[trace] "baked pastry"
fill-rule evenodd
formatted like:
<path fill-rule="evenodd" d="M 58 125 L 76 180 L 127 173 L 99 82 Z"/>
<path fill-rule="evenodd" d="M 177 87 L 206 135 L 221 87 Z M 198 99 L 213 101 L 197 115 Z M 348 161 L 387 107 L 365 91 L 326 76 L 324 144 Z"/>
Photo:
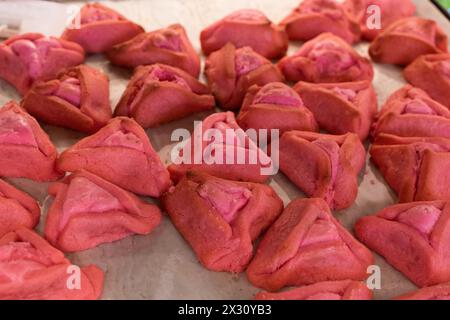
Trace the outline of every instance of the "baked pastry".
<path fill-rule="evenodd" d="M 7 233 L 15 230 L 21 227 L 32 229 L 38 224 L 40 217 L 40 208 L 36 200 L 24 192 L 18 189 L 1 179 L 0 180 L 0 238 Z"/>
<path fill-rule="evenodd" d="M 269 59 L 281 58 L 286 53 L 288 46 L 288 37 L 283 28 L 272 23 L 265 14 L 258 10 L 251 9 L 237 10 L 203 30 L 200 35 L 201 46 L 204 53 L 208 55 L 213 52 L 220 49 L 229 42 L 237 48 L 249 46 L 257 53 Z"/>
<path fill-rule="evenodd" d="M 134 120 L 122 116 L 111 120 L 108 125 L 104 127 L 96 133 L 81 140 L 66 150 L 60 155 L 57 165 L 60 170 L 72 172 L 84 169 L 126 190 L 142 195 L 158 197 L 168 189 L 171 185 L 169 174 L 152 146 L 146 133 Z"/>
<path fill-rule="evenodd" d="M 343 39 L 351 44 L 360 41 L 361 31 L 358 23 L 347 11 L 343 4 L 335 0 L 304 0 L 285 18 L 281 21 L 280 25 L 285 27 L 290 40 L 308 41 L 323 33 L 329 32 Z"/>
<path fill-rule="evenodd" d="M 56 170 L 55 163 L 57 156 L 57 152 L 49 137 L 43 130 L 35 119 L 27 113 L 12 100 L 0 108 L 0 176 L 4 177 L 27 178 L 38 181 L 50 181 L 58 179 L 63 173 Z"/>
<path fill-rule="evenodd" d="M 450 182 L 448 178 L 448 171 L 450 168 L 450 139 L 435 137 L 427 137 L 423 138 L 417 137 L 401 137 L 384 134 L 379 134 L 371 148 L 370 153 L 372 160 L 380 170 L 384 178 L 394 191 L 398 194 L 400 202 L 406 202 L 436 200 L 441 199 L 450 199 Z"/>
<path fill-rule="evenodd" d="M 31 230 L 24 228 L 20 228 L 3 236 L 0 240 L 0 300 L 90 300 L 97 299 L 101 296 L 104 276 L 103 271 L 94 265 L 80 268 L 71 264 L 69 260 L 65 258 L 63 253 L 53 247 L 45 240 Z M 79 276 L 79 282 L 74 279 Z"/>
<path fill-rule="evenodd" d="M 355 225 L 356 237 L 370 248 L 385 258 L 390 264 L 401 272 L 419 287 L 423 287 L 450 281 L 450 258 L 448 254 L 448 243 L 450 239 L 450 206 L 448 202 L 442 201 L 418 202 L 397 205 L 383 209 L 375 215 L 361 218 Z"/>
<path fill-rule="evenodd" d="M 407 81 L 414 86 L 422 89 L 428 93 L 432 98 L 450 109 L 450 54 L 445 53 L 443 54 L 434 54 L 421 56 L 412 62 L 404 71 L 404 75 Z"/>
<path fill-rule="evenodd" d="M 237 118 L 237 122 L 242 129 L 246 130 L 251 128 L 256 130 L 267 129 L 269 131 L 273 129 L 278 129 L 281 134 L 287 131 L 295 130 L 308 131 L 318 131 L 318 126 L 312 113 L 305 106 L 299 95 L 290 87 L 280 82 L 275 82 L 260 86 L 255 85 L 249 88 Z"/>
<path fill-rule="evenodd" d="M 359 23 L 362 33 L 362 38 L 369 41 L 374 40 L 379 33 L 397 20 L 408 17 L 413 16 L 416 11 L 416 6 L 412 0 L 345 0 L 343 4 L 351 16 Z M 381 28 L 377 28 L 377 26 L 371 24 L 373 23 L 371 16 L 376 12 L 369 10 L 371 6 L 377 6 L 380 10 Z"/>
<path fill-rule="evenodd" d="M 262 150 L 258 146 L 238 125 L 233 112 L 225 112 L 223 113 L 215 113 L 205 118 L 201 124 L 196 127 L 190 139 L 184 142 L 183 148 L 174 152 L 178 152 L 177 157 L 172 158 L 173 164 L 169 165 L 168 169 L 170 173 L 172 181 L 177 182 L 189 171 L 198 172 L 202 172 L 222 178 L 239 181 L 248 181 L 252 182 L 263 183 L 272 175 L 276 173 L 272 159 Z"/>
<path fill-rule="evenodd" d="M 267 59 L 257 53 L 249 47 L 244 47 L 237 49 L 233 44 L 229 43 L 219 50 L 212 53 L 207 59 L 205 63 L 205 74 L 212 93 L 221 108 L 228 110 L 240 108 L 246 92 L 251 86 L 256 85 L 262 86 L 272 82 L 283 82 L 284 78 L 279 69 Z"/>
<path fill-rule="evenodd" d="M 212 109 L 215 105 L 214 97 L 209 94 L 209 89 L 195 78 L 181 69 L 161 64 L 156 64 L 148 66 L 141 66 L 136 69 L 134 74 L 127 86 L 115 109 L 115 116 L 127 116 L 135 119 L 139 124 L 145 128 L 155 127 L 159 125 L 185 117 L 193 113 L 204 111 Z"/>
<path fill-rule="evenodd" d="M 83 48 L 76 43 L 53 37 L 48 37 L 38 33 L 28 33 L 20 35 L 14 36 L 0 43 L 0 77 L 10 83 L 22 96 L 26 93 L 36 81 L 43 81 L 53 79 L 62 69 L 83 63 L 85 55 Z"/>
<path fill-rule="evenodd" d="M 391 95 L 379 113 L 377 122 L 374 126 L 374 136 L 384 133 L 408 137 L 441 137 L 450 138 L 450 111 L 444 106 L 430 98 L 423 90 L 407 85 Z"/>
<path fill-rule="evenodd" d="M 440 284 L 435 286 L 427 287 L 418 290 L 395 298 L 395 300 L 450 300 L 450 283 L 446 283 L 444 284 Z"/>
<path fill-rule="evenodd" d="M 116 45 L 109 50 L 106 54 L 107 57 L 113 64 L 124 67 L 135 67 L 141 65 L 148 65 L 160 63 L 176 67 L 185 71 L 197 78 L 200 71 L 200 59 L 187 36 L 186 32 L 183 26 L 179 24 L 174 24 L 164 28 L 146 33 L 142 33 L 127 41 Z"/>
<path fill-rule="evenodd" d="M 162 197 L 162 202 L 164 207 L 175 226 L 192 247 L 203 266 L 210 270 L 217 271 L 226 271 L 236 273 L 244 271 L 253 255 L 253 243 L 265 229 L 269 227 L 279 215 L 284 207 L 282 201 L 270 187 L 265 185 L 245 182 L 238 182 L 216 178 L 205 174 L 188 172 L 184 178 L 172 189 Z"/>
<path fill-rule="evenodd" d="M 434 20 L 430 20 L 417 17 L 404 18 L 393 23 L 379 34 L 372 43 L 369 49 L 369 53 L 372 59 L 376 62 L 401 65 L 408 65 L 421 55 L 448 52 L 448 39 L 446 34 Z M 400 44 L 402 50 L 397 50 Z"/>
<path fill-rule="evenodd" d="M 268 291 L 276 291 L 287 286 L 296 286 L 307 285 L 325 281 L 350 280 L 363 280 L 368 276 L 367 267 L 373 263 L 373 257 L 370 251 L 361 244 L 333 217 L 327 204 L 322 199 L 297 199 L 290 203 L 278 219 L 269 229 L 263 238 L 252 261 L 247 270 L 247 277 L 251 283 Z"/>
<path fill-rule="evenodd" d="M 104 126 L 112 118 L 112 113 L 109 98 L 109 79 L 103 72 L 87 65 L 82 65 L 70 68 L 59 73 L 56 79 L 36 84 L 25 96 L 20 105 L 26 109 L 29 113 L 38 119 L 50 124 L 64 127 L 84 132 L 92 133 Z"/>
<path fill-rule="evenodd" d="M 132 22 L 117 12 L 97 2 L 85 4 L 69 26 L 61 36 L 61 38 L 78 43 L 89 53 L 99 53 L 107 51 L 117 44 L 128 40 L 145 31 L 142 27 Z"/>
<path fill-rule="evenodd" d="M 93 174 L 83 171 L 72 174 L 61 181 L 53 184 L 49 187 L 49 193 L 55 198 L 48 211 L 45 227 L 45 237 L 52 245 L 64 252 L 71 252 L 80 251 L 95 247 L 101 244 L 119 240 L 133 234 L 148 234 L 161 222 L 161 213 L 158 207 L 144 202 L 133 194 Z"/>
<path fill-rule="evenodd" d="M 361 140 L 365 140 L 368 136 L 375 117 L 378 110 L 377 98 L 376 93 L 370 81 L 358 81 L 345 83 L 317 84 L 300 82 L 295 85 L 294 89 L 301 97 L 305 105 L 313 114 L 321 129 L 323 129 L 333 134 L 345 134 L 350 132 L 358 135 Z"/>
<path fill-rule="evenodd" d="M 284 57 L 278 64 L 286 79 L 293 82 L 302 81 L 317 83 L 325 83 L 348 82 L 363 80 L 372 80 L 374 75 L 373 67 L 369 60 L 359 55 L 347 42 L 336 36 L 330 33 L 324 33 L 307 42 L 293 55 Z"/>
<path fill-rule="evenodd" d="M 255 300 L 372 300 L 372 293 L 364 282 L 348 280 L 343 280 L 341 281 L 332 281 L 322 282 L 277 293 L 264 292 L 260 292 L 255 296 Z"/>
<path fill-rule="evenodd" d="M 323 198 L 332 209 L 340 210 L 350 207 L 356 199 L 358 188 L 358 175 L 365 164 L 365 149 L 357 135 L 350 133 L 341 136 L 321 134 L 310 132 L 291 131 L 283 134 L 280 140 L 279 151 L 280 170 L 310 198 Z"/>

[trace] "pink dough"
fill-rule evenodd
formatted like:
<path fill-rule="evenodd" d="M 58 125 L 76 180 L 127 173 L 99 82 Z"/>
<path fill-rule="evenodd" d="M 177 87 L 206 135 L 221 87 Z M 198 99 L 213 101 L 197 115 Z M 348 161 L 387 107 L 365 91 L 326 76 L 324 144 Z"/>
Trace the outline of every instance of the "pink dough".
<path fill-rule="evenodd" d="M 419 205 L 403 212 L 398 215 L 397 220 L 402 223 L 410 226 L 416 229 L 422 233 L 427 236 L 430 234 L 439 218 L 441 214 L 441 210 L 433 206 L 429 205 Z"/>
<path fill-rule="evenodd" d="M 47 239 L 56 247 L 65 252 L 75 252 L 92 248 L 104 243 L 108 243 L 122 239 L 133 234 L 149 234 L 161 221 L 161 212 L 157 206 L 142 201 L 138 197 L 99 177 L 84 171 L 79 171 L 54 184 L 49 187 L 49 193 L 55 197 L 53 202 L 48 211 L 44 233 Z"/>
<path fill-rule="evenodd" d="M 309 229 L 302 242 L 300 247 L 304 247 L 310 245 L 337 241 L 341 240 L 335 225 L 324 219 L 318 219 L 316 223 Z"/>
<path fill-rule="evenodd" d="M 213 206 L 222 216 L 228 223 L 232 222 L 239 210 L 241 210 L 247 203 L 252 194 L 250 190 L 244 187 L 237 186 L 228 182 L 221 183 L 213 180 L 205 183 L 197 190 L 198 194 L 204 199 L 210 202 Z"/>
<path fill-rule="evenodd" d="M 232 12 L 232 13 L 202 30 L 200 35 L 200 39 L 202 50 L 207 56 L 228 44 L 232 45 L 239 48 L 248 46 L 258 53 L 267 58 L 272 59 L 278 58 L 284 55 L 287 50 L 288 44 L 288 37 L 283 27 L 273 24 L 262 11 L 251 9 L 245 9 Z"/>
<path fill-rule="evenodd" d="M 63 253 L 53 247 L 44 239 L 32 231 L 24 228 L 19 228 L 13 232 L 8 233 L 0 238 L 0 300 L 71 300 L 98 299 L 101 295 L 103 286 L 104 274 L 102 270 L 94 265 L 79 268 L 80 282 L 80 287 L 75 290 L 68 286 L 68 276 L 71 267 L 77 267 L 64 257 Z"/>
<path fill-rule="evenodd" d="M 37 147 L 37 143 L 31 128 L 27 122 L 20 114 L 16 113 L 12 110 L 7 110 L 9 111 L 4 112 L 0 120 L 0 144 L 11 144 Z"/>
<path fill-rule="evenodd" d="M 189 244 L 204 267 L 213 271 L 238 273 L 244 271 L 255 252 L 254 243 L 266 228 L 271 225 L 281 212 L 283 203 L 271 187 L 267 185 L 247 182 L 232 181 L 218 178 L 202 173 L 188 172 L 175 187 L 170 189 L 161 199 L 165 210 L 176 228 Z"/>
<path fill-rule="evenodd" d="M 174 24 L 163 28 L 140 34 L 129 40 L 118 44 L 112 47 L 106 54 L 107 58 L 114 64 L 123 67 L 134 68 L 141 65 L 149 65 L 159 63 L 179 68 L 187 72 L 194 77 L 197 78 L 200 72 L 200 59 L 196 50 L 193 46 L 189 39 L 185 29 L 181 24 Z"/>
<path fill-rule="evenodd" d="M 255 96 L 252 104 L 271 104 L 290 107 L 304 107 L 303 102 L 296 92 L 291 90 L 281 83 L 276 83 L 278 84 L 267 85 L 261 88 Z"/>
<path fill-rule="evenodd" d="M 355 98 L 357 96 L 357 92 L 351 89 L 335 87 L 333 90 L 335 92 L 341 97 L 350 102 L 352 102 Z"/>
<path fill-rule="evenodd" d="M 169 174 L 151 144 L 146 132 L 132 119 L 124 117 L 116 117 L 96 133 L 83 139 L 62 153 L 58 160 L 58 167 L 62 170 L 73 172 L 80 170 L 86 170 L 111 182 L 120 187 L 138 194 L 158 197 L 168 189 L 171 185 Z"/>
<path fill-rule="evenodd" d="M 143 33 L 144 29 L 126 18 L 119 13 L 109 8 L 98 2 L 86 3 L 80 10 L 77 16 L 71 22 L 64 31 L 61 38 L 78 43 L 89 53 L 101 53 L 109 50 L 116 45 L 129 40 L 138 35 Z"/>
<path fill-rule="evenodd" d="M 238 78 L 239 77 L 248 73 L 256 69 L 267 62 L 259 56 L 255 54 L 253 50 L 249 47 L 244 47 L 236 50 L 235 61 L 235 67 Z"/>
<path fill-rule="evenodd" d="M 448 253 L 448 245 L 450 237 L 450 209 L 448 201 L 421 201 L 395 205 L 384 209 L 374 215 L 368 215 L 358 220 L 355 226 L 355 235 L 372 250 L 382 256 L 385 260 L 402 273 L 419 287 L 425 287 L 450 282 L 450 259 Z"/>
<path fill-rule="evenodd" d="M 5 177 L 27 178 L 39 181 L 53 181 L 57 179 L 61 176 L 62 172 L 58 172 L 55 167 L 55 163 L 57 156 L 57 152 L 55 147 L 48 136 L 39 125 L 39 123 L 14 101 L 10 101 L 0 108 L 0 176 Z"/>
<path fill-rule="evenodd" d="M 17 40 L 11 43 L 10 46 L 14 53 L 18 55 L 28 68 L 28 72 L 31 78 L 35 79 L 40 77 L 42 73 L 42 69 L 43 61 L 46 57 L 47 53 L 50 48 L 62 48 L 61 44 L 57 40 L 46 37 L 44 37 L 34 41 L 30 40 L 22 39 Z"/>
<path fill-rule="evenodd" d="M 326 40 L 321 42 L 316 43 L 307 54 L 308 57 L 314 61 L 317 65 L 319 72 L 324 73 L 327 69 L 331 73 L 335 73 L 343 71 L 354 65 L 354 60 L 349 52 L 343 48 L 339 46 L 336 42 Z M 302 54 L 301 49 L 298 54 Z"/>
<path fill-rule="evenodd" d="M 81 17 L 81 24 L 86 24 L 100 21 L 109 20 L 119 20 L 122 18 L 117 13 L 111 10 L 105 10 L 100 7 L 89 6 L 91 7 L 86 7 L 85 11 Z"/>
<path fill-rule="evenodd" d="M 115 210 L 119 211 L 124 209 L 117 198 L 107 191 L 94 183 L 83 177 L 78 177 L 73 179 L 67 191 L 67 199 L 64 203 L 63 208 L 63 215 L 60 222 L 60 230 L 62 230 L 69 220 L 78 213 L 88 212 L 91 213 L 101 213 L 107 211 L 111 211 Z"/>
<path fill-rule="evenodd" d="M 215 106 L 214 97 L 209 94 L 209 89 L 196 78 L 181 69 L 158 63 L 156 64 L 141 66 L 137 67 L 133 76 L 129 82 L 116 107 L 115 112 L 115 116 L 125 116 L 133 118 L 144 128 L 155 127 L 161 124 L 177 120 L 196 112 L 207 111 Z"/>
<path fill-rule="evenodd" d="M 144 152 L 144 147 L 142 141 L 136 135 L 131 132 L 117 131 L 109 136 L 102 142 L 98 146 L 122 147 L 128 147 L 128 148 Z"/>
<path fill-rule="evenodd" d="M 58 88 L 54 94 L 55 95 L 65 100 L 78 107 L 80 107 L 81 103 L 81 90 L 80 83 L 79 79 L 73 77 L 69 77 L 63 80 L 62 80 Z"/>
<path fill-rule="evenodd" d="M 414 114 L 421 114 L 432 115 L 436 115 L 436 112 L 425 103 L 425 102 L 418 99 L 414 99 L 406 104 L 405 105 L 404 113 L 409 114 L 407 113 Z"/>

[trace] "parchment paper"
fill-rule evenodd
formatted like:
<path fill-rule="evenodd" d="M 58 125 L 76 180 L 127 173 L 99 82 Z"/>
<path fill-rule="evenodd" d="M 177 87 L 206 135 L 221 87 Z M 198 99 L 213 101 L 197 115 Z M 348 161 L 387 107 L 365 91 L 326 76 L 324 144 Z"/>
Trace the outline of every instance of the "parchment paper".
<path fill-rule="evenodd" d="M 69 255 L 72 262 L 81 265 L 95 263 L 106 271 L 103 299 L 249 299 L 259 290 L 248 283 L 244 274 L 236 275 L 208 271 L 199 264 L 192 250 L 165 216 L 161 225 L 148 236 L 133 236 L 111 244 L 106 244 L 90 250 Z M 236 9 L 249 8 L 262 9 L 273 21 L 278 22 L 301 1 L 294 0 L 151 0 L 147 1 L 106 1 L 106 5 L 117 10 L 149 31 L 175 23 L 184 25 L 192 42 L 200 53 L 199 32 L 206 26 Z M 80 1 L 59 3 L 39 1 L 0 1 L 0 17 L 9 16 L 22 19 L 22 32 L 39 32 L 57 36 L 61 34 L 69 15 Z M 385 207 L 396 203 L 396 197 L 369 160 L 366 170 L 361 174 L 358 196 L 352 208 L 334 214 L 349 231 L 359 217 L 374 213 Z M 382 269 L 382 289 L 373 291 L 375 299 L 387 299 L 415 289 L 414 285 L 377 255 L 376 262 Z M 167 164 L 171 147 L 170 134 L 175 128 L 186 128 L 192 130 L 194 120 L 201 120 L 208 114 L 202 113 L 147 131 L 153 145 Z M 87 57 L 86 63 L 101 69 L 110 76 L 111 101 L 114 108 L 131 75 L 131 71 L 111 66 L 100 54 Z M 405 84 L 399 67 L 375 64 L 375 85 L 380 106 L 392 92 Z M 42 205 L 42 219 L 38 230 L 42 230 L 46 210 L 51 201 L 46 192 L 48 184 L 34 182 L 24 179 L 9 179 L 10 182 L 34 196 Z M 47 125 L 42 125 L 60 152 L 85 136 L 76 132 Z M 270 183 L 286 204 L 291 200 L 303 195 L 282 174 L 278 174 Z M 435 19 L 450 36 L 450 23 L 429 1 L 415 0 L 419 16 Z M 0 106 L 12 99 L 19 100 L 19 96 L 11 86 L 0 79 Z M 362 43 L 355 47 L 362 55 L 367 56 L 368 43 Z M 300 46 L 291 43 L 290 54 Z M 155 201 L 147 197 L 146 201 Z"/>

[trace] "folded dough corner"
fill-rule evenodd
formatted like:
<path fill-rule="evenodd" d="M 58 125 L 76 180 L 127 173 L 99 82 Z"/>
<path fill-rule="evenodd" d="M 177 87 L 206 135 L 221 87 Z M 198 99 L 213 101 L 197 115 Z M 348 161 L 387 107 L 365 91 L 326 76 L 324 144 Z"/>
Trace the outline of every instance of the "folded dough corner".
<path fill-rule="evenodd" d="M 60 38 L 75 42 L 82 46 L 88 53 L 99 53 L 104 52 L 110 49 L 115 45 L 128 40 L 145 31 L 142 27 L 132 22 L 119 13 L 99 3 L 87 3 L 81 9 L 68 28 L 66 28 Z"/>
<path fill-rule="evenodd" d="M 252 85 L 264 85 L 273 82 L 284 82 L 285 79 L 278 68 L 268 60 L 248 46 L 239 48 L 228 42 L 226 45 L 210 54 L 205 61 L 205 74 L 211 91 L 220 107 L 226 110 L 235 110 L 240 108 L 247 91 Z"/>
<path fill-rule="evenodd" d="M 450 139 L 434 137 L 430 138 L 411 137 L 409 138 L 385 134 L 381 134 L 375 141 L 370 150 L 371 159 L 379 169 L 388 184 L 398 194 L 399 202 L 428 201 L 443 199 L 448 199 L 450 196 L 450 182 L 448 178 L 448 173 L 450 169 Z"/>
<path fill-rule="evenodd" d="M 119 66 L 133 68 L 142 65 L 149 65 L 159 63 L 169 65 L 184 70 L 197 79 L 200 72 L 200 59 L 196 51 L 190 41 L 183 26 L 179 24 L 174 24 L 167 27 L 146 33 L 142 33 L 127 41 L 116 45 L 106 52 L 107 58 L 114 64 Z"/>
<path fill-rule="evenodd" d="M 366 155 L 364 147 L 358 137 L 351 133 L 339 136 L 322 134 L 311 132 L 290 131 L 283 134 L 280 140 L 279 152 L 280 164 L 280 170 L 309 197 L 324 199 L 332 209 L 340 210 L 350 207 L 355 201 L 358 190 L 358 174 L 364 168 Z"/>
<path fill-rule="evenodd" d="M 78 65 L 84 62 L 85 57 L 85 53 L 82 47 L 76 43 L 54 37 L 50 37 L 35 33 L 26 33 L 9 38 L 0 44 L 0 77 L 13 85 L 22 96 L 31 88 L 34 83 L 52 79 L 63 69 L 69 67 Z"/>
<path fill-rule="evenodd" d="M 406 80 L 414 86 L 422 89 L 428 93 L 432 98 L 450 109 L 450 54 L 446 53 L 440 54 L 422 55 L 412 62 L 408 67 L 404 69 L 404 76 Z"/>
<path fill-rule="evenodd" d="M 0 300 L 16 300 L 94 300 L 101 296 L 103 286 L 104 274 L 95 264 L 80 268 L 71 264 L 69 260 L 65 258 L 63 253 L 50 245 L 47 241 L 31 230 L 20 228 L 3 236 L 0 240 Z M 75 276 L 73 284 L 78 286 L 72 288 L 67 284 L 71 284 L 71 275 Z"/>
<path fill-rule="evenodd" d="M 246 271 L 249 281 L 254 285 L 269 291 L 277 291 L 284 287 L 308 285 L 323 281 L 356 280 L 361 281 L 367 278 L 367 269 L 374 261 L 372 254 L 366 247 L 359 242 L 333 217 L 326 202 L 320 199 L 298 199 L 293 201 L 286 207 L 281 215 L 269 229 L 262 239 L 256 252 L 255 256 Z"/>
<path fill-rule="evenodd" d="M 244 130 L 252 129 L 259 130 L 269 130 L 278 129 L 280 135 L 285 132 L 294 130 L 307 131 L 313 131 L 315 132 L 319 130 L 316 120 L 311 112 L 304 104 L 301 98 L 293 89 L 281 82 L 273 82 L 262 86 L 254 85 L 248 89 L 241 109 L 237 117 L 237 121 L 240 127 Z"/>
<path fill-rule="evenodd" d="M 300 95 L 305 105 L 313 114 L 321 129 L 333 134 L 340 135 L 351 132 L 357 134 L 362 141 L 368 137 L 378 109 L 377 96 L 371 81 L 366 80 L 362 81 L 335 83 L 317 83 L 299 82 L 294 86 L 294 90 Z"/>
<path fill-rule="evenodd" d="M 40 126 L 38 122 L 23 109 L 19 106 L 14 101 L 10 101 L 0 109 L 0 176 L 4 177 L 27 178 L 38 181 L 52 181 L 57 179 L 64 174 L 58 171 L 55 164 L 57 156 L 57 152 L 49 137 Z"/>
<path fill-rule="evenodd" d="M 405 86 L 392 94 L 388 99 L 381 109 L 377 117 L 377 121 L 374 125 L 373 134 L 375 137 L 382 133 L 391 134 L 406 137 L 435 137 L 450 138 L 450 112 L 445 106 L 430 98 L 428 94 L 422 90 L 406 84 Z"/>
<path fill-rule="evenodd" d="M 48 81 L 39 83 L 32 87 L 25 96 L 20 105 L 26 109 L 29 113 L 38 119 L 50 124 L 88 133 L 93 133 L 108 123 L 112 116 L 111 106 L 109 100 L 109 78 L 101 71 L 87 65 L 81 65 L 66 69 L 59 73 L 56 78 Z"/>
<path fill-rule="evenodd" d="M 366 216 L 358 220 L 355 226 L 355 232 L 358 239 L 370 248 L 382 256 L 395 268 L 401 272 L 419 287 L 430 286 L 450 281 L 450 276 L 448 248 L 450 239 L 450 207 L 448 201 L 433 201 L 429 202 L 418 202 L 396 205 L 384 209 L 372 216 Z"/>
<path fill-rule="evenodd" d="M 356 18 L 347 11 L 345 5 L 334 0 L 304 0 L 286 17 L 282 21 L 280 25 L 285 27 L 290 40 L 306 41 L 310 40 L 323 33 L 331 33 L 341 38 L 351 44 L 358 42 L 361 36 L 361 30 Z"/>
<path fill-rule="evenodd" d="M 63 152 L 58 159 L 57 166 L 60 170 L 71 172 L 85 170 L 101 177 L 129 191 L 142 195 L 158 197 L 169 188 L 171 184 L 169 174 L 151 144 L 146 132 L 132 119 L 124 117 L 116 117 L 96 133 L 81 140 Z"/>
<path fill-rule="evenodd" d="M 369 53 L 373 61 L 380 63 L 403 65 L 408 65 L 421 55 L 440 53 L 444 53 L 448 52 L 448 38 L 446 34 L 434 20 L 425 19 L 418 17 L 408 17 L 399 20 L 390 25 L 377 36 L 371 44 L 369 48 Z M 402 47 L 402 51 L 397 49 L 400 43 Z"/>
<path fill-rule="evenodd" d="M 115 116 L 127 116 L 136 120 L 139 124 L 145 128 L 150 128 L 182 118 L 194 113 L 211 110 L 215 105 L 214 97 L 210 94 L 207 86 L 200 82 L 190 74 L 180 69 L 170 66 L 162 64 L 155 64 L 147 66 L 138 66 L 135 71 L 115 109 Z"/>
<path fill-rule="evenodd" d="M 95 247 L 101 244 L 119 240 L 133 234 L 148 234 L 160 223 L 161 213 L 158 206 L 146 203 L 131 193 L 95 175 L 85 171 L 79 171 L 50 186 L 49 193 L 55 198 L 48 211 L 45 227 L 45 237 L 52 245 L 65 252 L 72 252 L 84 250 Z"/>
<path fill-rule="evenodd" d="M 266 229 L 271 225 L 281 212 L 284 204 L 271 187 L 266 185 L 247 182 L 238 182 L 217 178 L 201 173 L 188 172 L 182 180 L 162 198 L 163 206 L 177 229 L 191 246 L 202 264 L 209 270 L 233 272 L 234 273 L 243 272 L 253 256 L 254 249 L 253 243 L 260 235 Z"/>
<path fill-rule="evenodd" d="M 268 180 L 270 176 L 275 174 L 274 170 L 277 170 L 275 163 L 238 125 L 233 112 L 229 112 L 217 113 L 211 115 L 206 118 L 195 128 L 193 133 L 187 141 L 183 142 L 184 146 L 177 154 L 168 167 L 172 181 L 177 182 L 189 171 L 201 172 L 222 178 L 239 181 L 248 181 L 252 182 L 263 183 Z"/>
<path fill-rule="evenodd" d="M 229 43 L 233 44 L 237 49 L 246 46 L 250 47 L 256 52 L 269 59 L 281 58 L 286 52 L 288 48 L 288 37 L 283 27 L 278 26 L 271 22 L 263 12 L 253 9 L 245 9 L 236 11 L 230 14 L 201 31 L 200 38 L 201 46 L 204 53 L 208 55 Z"/>
<path fill-rule="evenodd" d="M 288 81 L 302 81 L 316 83 L 329 83 L 348 82 L 364 80 L 372 81 L 374 76 L 373 67 L 370 60 L 359 55 L 352 46 L 342 39 L 331 33 L 324 33 L 306 42 L 299 50 L 292 55 L 283 57 L 278 63 L 278 66 L 281 70 Z"/>
<path fill-rule="evenodd" d="M 7 233 L 22 227 L 32 229 L 37 225 L 40 219 L 40 207 L 36 200 L 29 195 L 13 186 L 1 179 L 0 180 L 0 237 L 4 236 Z"/>

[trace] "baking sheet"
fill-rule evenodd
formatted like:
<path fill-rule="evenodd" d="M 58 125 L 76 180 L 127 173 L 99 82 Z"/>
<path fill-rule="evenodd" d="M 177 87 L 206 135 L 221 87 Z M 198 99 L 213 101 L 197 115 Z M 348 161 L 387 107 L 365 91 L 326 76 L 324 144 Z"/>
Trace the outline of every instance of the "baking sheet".
<path fill-rule="evenodd" d="M 106 244 L 90 250 L 69 255 L 72 262 L 79 265 L 98 264 L 106 273 L 103 299 L 250 299 L 258 290 L 246 280 L 245 274 L 235 275 L 208 271 L 199 264 L 192 250 L 165 216 L 160 226 L 148 236 L 133 236 L 111 244 Z M 206 26 L 234 10 L 245 8 L 261 9 L 275 22 L 280 21 L 300 0 L 147 0 L 143 1 L 105 1 L 106 5 L 117 10 L 149 31 L 175 23 L 184 25 L 196 49 L 200 52 L 199 33 Z M 56 36 L 60 35 L 69 16 L 82 3 L 77 1 L 59 3 L 39 1 L 0 1 L 0 16 L 10 16 L 23 19 L 22 32 L 40 32 Z M 366 170 L 361 174 L 358 196 L 352 208 L 334 214 L 349 231 L 359 217 L 374 213 L 385 207 L 396 203 L 396 197 L 369 161 Z M 414 285 L 401 274 L 388 265 L 382 258 L 376 255 L 376 263 L 381 269 L 381 290 L 374 290 L 374 299 L 387 299 L 415 289 Z M 174 143 L 170 142 L 170 134 L 174 129 L 185 128 L 192 130 L 194 120 L 202 120 L 208 113 L 202 113 L 147 131 L 153 145 L 164 161 L 168 164 L 169 152 Z M 109 75 L 112 107 L 117 103 L 131 75 L 130 71 L 112 66 L 100 54 L 87 57 L 86 63 L 101 69 Z M 381 105 L 391 93 L 405 84 L 399 67 L 376 64 L 374 84 Z M 10 182 L 34 196 L 42 205 L 42 219 L 38 229 L 42 231 L 46 211 L 51 200 L 46 193 L 47 184 L 34 182 L 24 179 L 9 179 Z M 48 133 L 60 152 L 83 137 L 80 133 L 43 124 L 44 130 Z M 286 204 L 303 194 L 281 174 L 277 174 L 270 183 Z M 415 0 L 418 10 L 418 15 L 436 20 L 450 36 L 450 23 L 429 1 Z M 11 99 L 20 100 L 19 96 L 11 86 L 0 79 L 0 106 Z M 368 43 L 362 43 L 355 47 L 362 55 L 367 56 Z M 295 51 L 300 45 L 291 43 L 289 53 Z M 147 197 L 146 201 L 155 201 Z"/>

